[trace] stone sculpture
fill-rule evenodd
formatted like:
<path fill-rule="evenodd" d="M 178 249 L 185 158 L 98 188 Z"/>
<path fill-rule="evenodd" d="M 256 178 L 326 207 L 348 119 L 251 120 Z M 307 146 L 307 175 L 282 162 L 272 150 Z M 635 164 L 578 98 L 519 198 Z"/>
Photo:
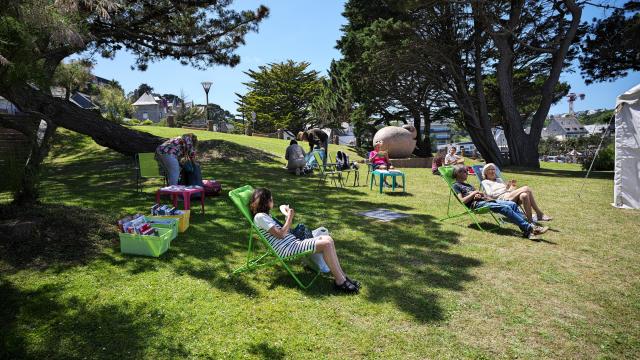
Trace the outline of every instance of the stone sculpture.
<path fill-rule="evenodd" d="M 388 152 L 390 158 L 394 159 L 406 158 L 410 157 L 416 147 L 417 137 L 417 133 L 414 127 L 410 125 L 404 125 L 403 127 L 393 126 L 388 126 L 378 130 L 374 136 L 373 141 L 374 146 L 378 141 L 383 140 L 383 148 L 381 149 Z"/>

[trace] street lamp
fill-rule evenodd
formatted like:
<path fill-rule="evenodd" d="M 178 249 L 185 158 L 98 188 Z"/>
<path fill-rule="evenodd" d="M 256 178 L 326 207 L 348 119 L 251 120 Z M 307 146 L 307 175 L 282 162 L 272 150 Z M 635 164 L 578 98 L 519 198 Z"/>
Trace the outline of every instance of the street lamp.
<path fill-rule="evenodd" d="M 206 118 L 208 130 L 212 131 L 213 129 L 212 125 L 210 122 L 209 117 L 208 104 L 209 106 L 208 98 L 208 94 L 210 89 L 212 85 L 212 82 L 208 81 L 203 81 L 205 82 L 201 82 L 201 84 L 205 92 L 206 98 Z"/>

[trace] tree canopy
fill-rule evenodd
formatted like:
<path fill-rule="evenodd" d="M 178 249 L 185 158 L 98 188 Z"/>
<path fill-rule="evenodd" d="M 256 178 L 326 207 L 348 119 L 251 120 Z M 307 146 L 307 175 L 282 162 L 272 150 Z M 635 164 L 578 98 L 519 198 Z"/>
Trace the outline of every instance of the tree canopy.
<path fill-rule="evenodd" d="M 232 0 L 179 1 L 163 0 L 155 1 L 121 0 L 115 1 L 93 0 L 71 0 L 59 1 L 37 0 L 8 0 L 0 8 L 0 95 L 8 99 L 25 112 L 36 112 L 59 125 L 91 136 L 100 144 L 124 153 L 151 152 L 163 140 L 152 135 L 138 132 L 104 120 L 98 113 L 79 109 L 66 101 L 52 98 L 48 92 L 34 88 L 31 84 L 38 85 L 38 89 L 47 89 L 59 62 L 71 55 L 86 52 L 112 58 L 120 50 L 125 49 L 135 56 L 135 67 L 143 71 L 152 62 L 170 58 L 201 69 L 215 65 L 237 65 L 241 58 L 234 51 L 244 43 L 246 33 L 258 30 L 258 25 L 268 14 L 268 8 L 261 6 L 253 11 L 237 11 L 230 8 Z"/>
<path fill-rule="evenodd" d="M 580 68 L 587 84 L 595 82 L 611 81 L 627 75 L 629 71 L 640 71 L 640 1 L 628 1 L 623 8 L 616 8 L 609 17 L 602 19 L 593 19 L 593 23 L 589 27 L 584 41 L 582 45 L 582 53 L 580 57 Z"/>
<path fill-rule="evenodd" d="M 308 69 L 310 64 L 304 61 L 299 63 L 292 60 L 280 63 L 271 63 L 267 65 L 259 66 L 258 70 L 250 70 L 244 73 L 252 79 L 244 84 L 248 89 L 247 93 L 239 96 L 239 111 L 249 118 L 249 114 L 255 111 L 256 119 L 255 130 L 261 132 L 273 132 L 280 128 L 296 132 L 304 130 L 305 126 L 317 124 L 309 116 L 311 103 L 320 92 L 322 84 L 317 71 Z"/>
<path fill-rule="evenodd" d="M 566 89 L 558 88 L 560 74 L 577 52 L 576 42 L 580 27 L 582 5 L 572 0 L 474 1 L 470 0 L 454 1 L 435 0 L 423 2 L 409 0 L 391 2 L 381 1 L 349 0 L 344 13 L 349 22 L 343 28 L 344 34 L 338 45 L 353 72 L 350 78 L 361 87 L 353 84 L 357 100 L 370 99 L 368 110 L 383 113 L 393 110 L 392 116 L 401 115 L 404 107 L 411 114 L 422 110 L 422 119 L 427 126 L 431 109 L 442 110 L 455 105 L 458 119 L 463 124 L 485 160 L 501 164 L 503 160 L 492 135 L 491 126 L 498 121 L 502 122 L 508 139 L 511 161 L 517 165 L 539 167 L 537 147 L 544 121 L 553 102 L 558 100 Z M 525 132 L 525 123 L 531 123 L 531 132 Z M 420 115 L 413 115 L 415 125 Z M 520 96 L 535 93 L 536 97 Z M 491 90 L 491 82 L 497 85 Z M 435 101 L 430 106 L 427 101 Z"/>

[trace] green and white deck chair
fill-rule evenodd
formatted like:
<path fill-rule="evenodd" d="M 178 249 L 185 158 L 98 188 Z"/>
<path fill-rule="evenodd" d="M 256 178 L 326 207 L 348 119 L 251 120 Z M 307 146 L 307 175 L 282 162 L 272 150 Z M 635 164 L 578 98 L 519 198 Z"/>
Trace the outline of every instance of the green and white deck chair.
<path fill-rule="evenodd" d="M 312 254 L 314 252 L 310 251 L 286 257 L 279 256 L 268 241 L 261 233 L 255 224 L 251 215 L 249 204 L 254 189 L 251 185 L 246 185 L 229 192 L 229 196 L 245 218 L 249 222 L 250 226 L 249 240 L 247 258 L 246 264 L 235 270 L 231 273 L 234 275 L 247 271 L 252 271 L 264 267 L 274 266 L 280 264 L 285 268 L 301 288 L 306 289 L 310 287 L 320 275 L 319 270 L 310 282 L 305 284 L 298 278 L 287 263 Z M 254 234 L 263 244 L 267 250 L 261 255 L 255 254 Z"/>
<path fill-rule="evenodd" d="M 321 183 L 325 182 L 327 178 L 330 178 L 335 187 L 343 187 L 342 178 L 342 173 L 336 169 L 335 165 L 332 165 L 328 163 L 325 165 L 322 164 L 322 159 L 319 153 L 315 151 L 314 157 L 318 165 L 317 169 L 320 171 L 319 177 L 318 188 Z M 333 170 L 326 170 L 331 169 Z"/>
<path fill-rule="evenodd" d="M 491 211 L 489 207 L 484 207 L 473 209 L 471 209 L 462 202 L 453 189 L 453 185 L 455 181 L 453 177 L 453 167 L 449 166 L 443 166 L 438 168 L 442 178 L 447 184 L 449 188 L 449 199 L 447 209 L 447 216 L 439 220 L 442 221 L 466 215 L 469 215 L 481 231 L 485 231 L 480 224 L 476 216 L 479 214 L 490 214 L 498 226 L 486 230 L 491 230 L 500 227 L 500 222 Z M 452 214 L 451 207 L 452 197 L 463 207 L 465 211 L 456 214 Z"/>
<path fill-rule="evenodd" d="M 479 182 L 479 189 L 484 192 L 486 192 L 483 185 L 482 186 L 482 182 L 484 179 L 482 173 L 483 165 L 474 165 L 470 166 L 472 167 L 477 178 Z M 501 173 L 500 169 L 496 166 L 496 176 L 497 178 L 501 178 Z M 519 205 L 519 209 L 524 215 L 525 213 L 524 209 L 522 205 Z M 504 217 L 504 221 L 511 222 L 505 217 Z"/>

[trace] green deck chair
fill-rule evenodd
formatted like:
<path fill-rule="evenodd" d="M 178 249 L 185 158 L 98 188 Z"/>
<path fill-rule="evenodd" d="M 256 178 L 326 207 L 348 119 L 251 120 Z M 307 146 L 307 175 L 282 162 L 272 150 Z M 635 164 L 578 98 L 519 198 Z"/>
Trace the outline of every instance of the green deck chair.
<path fill-rule="evenodd" d="M 328 163 L 325 165 L 322 164 L 322 159 L 317 151 L 313 154 L 317 164 L 318 164 L 317 169 L 318 167 L 320 173 L 319 178 L 318 187 L 324 182 L 325 182 L 327 178 L 330 178 L 335 187 L 343 187 L 342 178 L 342 173 L 336 169 L 335 165 Z M 326 170 L 329 168 L 334 168 L 331 170 Z"/>
<path fill-rule="evenodd" d="M 471 209 L 464 204 L 459 198 L 453 189 L 453 185 L 455 181 L 453 177 L 453 167 L 449 166 L 443 166 L 438 168 L 442 178 L 446 182 L 450 189 L 447 210 L 447 216 L 439 220 L 442 221 L 463 216 L 467 213 L 469 215 L 481 231 L 485 231 L 480 224 L 476 216 L 479 214 L 490 214 L 498 226 L 486 230 L 492 230 L 500 227 L 500 222 L 491 211 L 490 208 L 486 207 Z M 451 199 L 452 197 L 466 210 L 456 214 L 451 214 Z"/>
<path fill-rule="evenodd" d="M 140 192 L 142 191 L 142 181 L 147 178 L 163 178 L 166 185 L 167 183 L 167 179 L 164 171 L 155 159 L 155 153 L 137 153 L 136 156 L 136 190 Z"/>
<path fill-rule="evenodd" d="M 248 251 L 246 264 L 235 270 L 231 273 L 234 275 L 247 271 L 252 271 L 264 267 L 274 266 L 280 264 L 285 268 L 301 288 L 306 289 L 312 285 L 321 273 L 318 271 L 314 277 L 309 283 L 305 284 L 298 278 L 287 263 L 293 260 L 299 259 L 312 254 L 314 252 L 310 251 L 286 257 L 279 256 L 268 241 L 260 232 L 258 228 L 254 223 L 249 207 L 249 203 L 254 189 L 251 185 L 246 185 L 229 192 L 229 196 L 248 222 L 250 225 Z M 267 249 L 262 255 L 254 255 L 254 235 L 255 233 Z"/>

